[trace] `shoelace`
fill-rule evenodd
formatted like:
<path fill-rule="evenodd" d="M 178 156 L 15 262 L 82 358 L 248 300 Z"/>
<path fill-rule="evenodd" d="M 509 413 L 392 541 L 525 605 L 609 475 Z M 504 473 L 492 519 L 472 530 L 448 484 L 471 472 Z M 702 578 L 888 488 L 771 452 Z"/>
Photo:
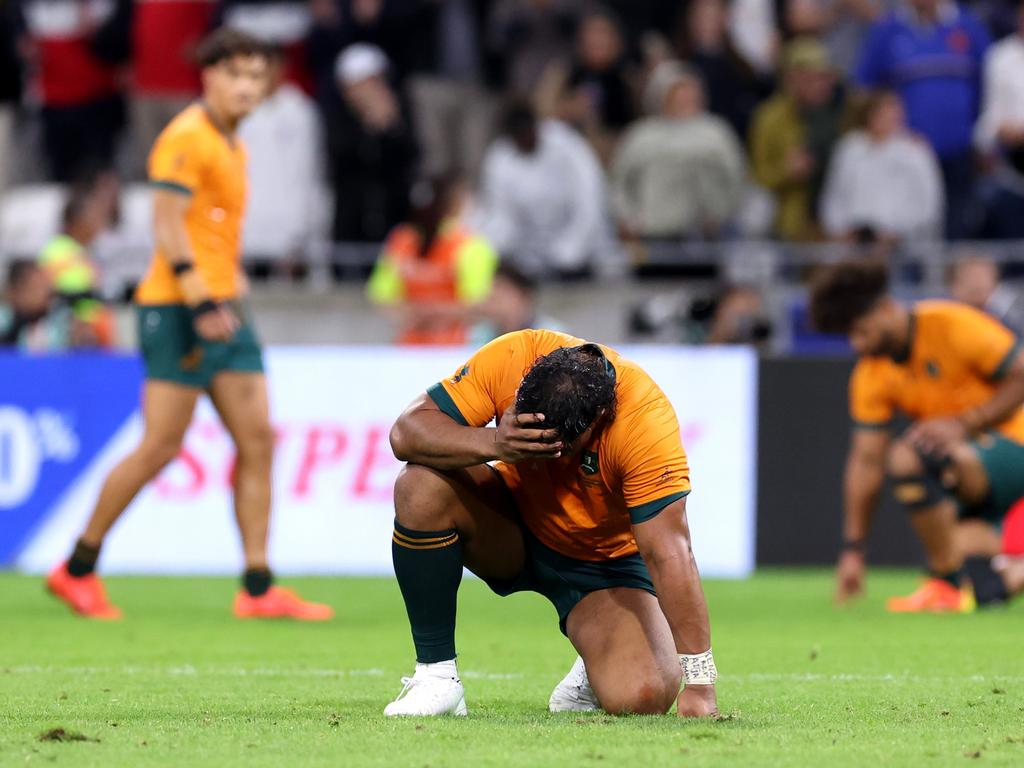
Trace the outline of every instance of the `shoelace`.
<path fill-rule="evenodd" d="M 400 693 L 396 698 L 396 701 L 401 699 L 419 682 L 413 677 L 402 677 L 401 680 L 403 687 Z"/>

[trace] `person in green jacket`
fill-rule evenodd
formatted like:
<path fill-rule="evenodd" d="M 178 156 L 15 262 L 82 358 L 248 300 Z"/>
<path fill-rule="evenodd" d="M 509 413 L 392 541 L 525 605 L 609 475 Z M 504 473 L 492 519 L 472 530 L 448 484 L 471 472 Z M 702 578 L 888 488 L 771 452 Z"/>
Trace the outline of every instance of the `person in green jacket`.
<path fill-rule="evenodd" d="M 817 205 L 832 149 L 850 119 L 850 101 L 824 46 L 814 38 L 797 38 L 783 52 L 783 83 L 780 92 L 761 105 L 755 113 L 750 138 L 750 151 L 753 173 L 756 181 L 774 195 L 777 203 L 775 234 L 782 239 L 793 241 L 812 241 L 823 237 L 817 221 Z"/>
<path fill-rule="evenodd" d="M 115 341 L 113 314 L 100 297 L 100 272 L 88 250 L 100 234 L 111 226 L 115 216 L 119 189 L 117 178 L 111 175 L 100 175 L 92 184 L 72 191 L 63 211 L 61 231 L 45 245 L 38 257 L 38 263 L 49 275 L 58 300 L 70 308 L 73 318 L 72 345 L 79 347 L 95 346 L 111 347 Z"/>

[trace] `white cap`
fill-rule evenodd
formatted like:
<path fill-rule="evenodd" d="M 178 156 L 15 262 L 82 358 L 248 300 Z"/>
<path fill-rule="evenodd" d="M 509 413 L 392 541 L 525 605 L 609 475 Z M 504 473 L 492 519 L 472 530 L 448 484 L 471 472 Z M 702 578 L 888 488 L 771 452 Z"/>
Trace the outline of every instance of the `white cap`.
<path fill-rule="evenodd" d="M 369 78 L 385 74 L 389 65 L 387 56 L 380 48 L 371 44 L 361 43 L 356 43 L 345 48 L 336 59 L 334 70 L 336 81 L 346 85 L 351 85 Z"/>

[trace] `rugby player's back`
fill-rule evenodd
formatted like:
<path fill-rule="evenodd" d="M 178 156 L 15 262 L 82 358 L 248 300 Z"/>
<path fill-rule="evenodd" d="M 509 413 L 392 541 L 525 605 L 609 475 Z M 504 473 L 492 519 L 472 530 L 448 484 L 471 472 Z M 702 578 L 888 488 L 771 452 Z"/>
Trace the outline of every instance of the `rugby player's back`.
<path fill-rule="evenodd" d="M 242 226 L 247 190 L 245 148 L 239 139 L 222 131 L 212 120 L 203 105 L 195 104 L 182 111 L 160 134 L 150 154 L 148 174 L 152 187 L 188 196 L 190 200 L 185 222 L 197 269 L 215 301 L 237 298 Z M 141 305 L 182 303 L 183 297 L 167 256 L 157 248 L 150 269 L 139 287 L 136 298 Z"/>
<path fill-rule="evenodd" d="M 886 427 L 899 411 L 914 420 L 955 416 L 983 403 L 992 397 L 1007 367 L 1019 348 L 1019 343 L 1012 333 L 990 316 L 969 306 L 949 301 L 924 301 L 916 304 L 912 311 L 911 341 L 907 358 L 901 361 L 886 357 L 865 357 L 859 361 L 851 377 L 850 396 L 851 416 L 860 427 Z M 997 427 L 1000 432 L 1018 441 L 1024 441 L 1024 408 Z"/>
<path fill-rule="evenodd" d="M 525 461 L 515 464 L 500 463 L 496 466 L 515 498 L 524 524 L 543 544 L 568 557 L 596 561 L 636 554 L 637 549 L 630 525 L 652 517 L 690 491 L 689 469 L 675 412 L 664 393 L 644 370 L 606 346 L 594 345 L 605 355 L 609 375 L 616 378 L 616 414 L 612 423 L 599 431 L 580 451 L 558 459 Z M 464 425 L 480 427 L 501 416 L 514 403 L 519 384 L 537 359 L 557 349 L 587 344 L 584 340 L 548 330 L 527 330 L 507 334 L 484 347 L 452 377 L 432 387 L 428 393 L 443 411 Z"/>

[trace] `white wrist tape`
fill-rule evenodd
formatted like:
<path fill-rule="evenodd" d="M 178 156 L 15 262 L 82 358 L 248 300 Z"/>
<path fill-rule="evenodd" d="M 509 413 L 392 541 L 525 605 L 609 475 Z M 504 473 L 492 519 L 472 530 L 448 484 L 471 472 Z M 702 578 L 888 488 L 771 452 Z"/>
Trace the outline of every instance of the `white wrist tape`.
<path fill-rule="evenodd" d="M 701 654 L 679 654 L 679 660 L 682 671 L 684 684 L 703 685 L 712 685 L 716 682 L 718 674 L 711 648 Z"/>

